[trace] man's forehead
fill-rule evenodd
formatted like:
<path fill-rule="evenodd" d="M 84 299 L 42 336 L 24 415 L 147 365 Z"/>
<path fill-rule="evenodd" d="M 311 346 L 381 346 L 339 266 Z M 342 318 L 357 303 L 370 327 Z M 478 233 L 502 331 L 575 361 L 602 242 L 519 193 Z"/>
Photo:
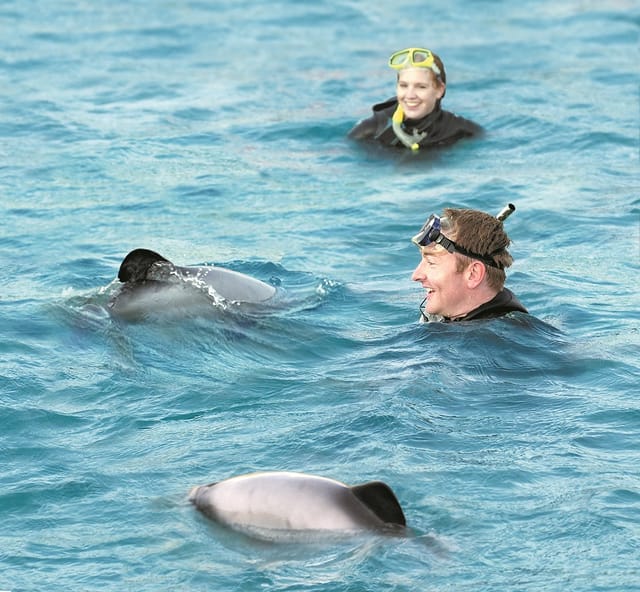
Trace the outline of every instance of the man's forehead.
<path fill-rule="evenodd" d="M 420 246 L 421 251 L 424 256 L 441 256 L 445 255 L 450 254 L 445 248 L 440 245 L 436 243 L 431 243 L 426 246 Z"/>

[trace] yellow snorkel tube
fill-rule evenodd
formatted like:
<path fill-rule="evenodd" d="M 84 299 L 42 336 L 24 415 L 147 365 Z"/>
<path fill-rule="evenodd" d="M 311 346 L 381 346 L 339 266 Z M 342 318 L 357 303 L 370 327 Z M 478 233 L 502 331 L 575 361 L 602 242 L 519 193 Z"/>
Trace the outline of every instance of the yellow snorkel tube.
<path fill-rule="evenodd" d="M 404 119 L 404 113 L 402 108 L 399 104 L 392 117 L 392 128 L 397 138 L 407 147 L 415 152 L 419 150 L 419 142 L 427 136 L 427 132 L 418 132 L 414 129 L 412 134 L 407 133 L 402 127 L 402 123 Z"/>

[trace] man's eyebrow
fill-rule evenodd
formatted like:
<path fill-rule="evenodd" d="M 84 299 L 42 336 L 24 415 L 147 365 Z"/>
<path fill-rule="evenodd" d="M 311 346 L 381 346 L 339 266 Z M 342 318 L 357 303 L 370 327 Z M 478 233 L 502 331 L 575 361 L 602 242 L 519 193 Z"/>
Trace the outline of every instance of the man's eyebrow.
<path fill-rule="evenodd" d="M 424 256 L 437 256 L 435 257 L 441 256 L 447 253 L 446 248 L 445 250 L 440 244 L 436 246 L 441 248 L 435 248 L 431 245 L 434 243 L 426 246 L 421 246 L 421 251 Z"/>

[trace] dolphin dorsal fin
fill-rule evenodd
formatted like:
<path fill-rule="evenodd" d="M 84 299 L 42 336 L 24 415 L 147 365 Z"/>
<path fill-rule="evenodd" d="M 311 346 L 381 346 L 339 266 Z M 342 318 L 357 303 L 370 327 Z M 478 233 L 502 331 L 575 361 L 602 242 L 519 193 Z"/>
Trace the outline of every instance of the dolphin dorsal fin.
<path fill-rule="evenodd" d="M 132 251 L 125 257 L 119 269 L 118 278 L 121 282 L 139 282 L 147 279 L 147 274 L 151 266 L 157 262 L 170 262 L 165 258 L 156 252 L 146 249 L 139 248 Z"/>
<path fill-rule="evenodd" d="M 379 518 L 384 522 L 402 526 L 406 526 L 406 520 L 401 507 L 392 489 L 385 483 L 378 481 L 374 481 L 358 485 L 352 486 L 351 489 L 355 496 Z"/>

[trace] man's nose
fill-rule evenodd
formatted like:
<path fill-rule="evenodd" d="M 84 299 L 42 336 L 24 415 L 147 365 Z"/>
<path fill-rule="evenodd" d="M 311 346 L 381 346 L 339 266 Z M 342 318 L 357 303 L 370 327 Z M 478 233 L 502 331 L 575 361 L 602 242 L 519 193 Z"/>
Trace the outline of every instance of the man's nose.
<path fill-rule="evenodd" d="M 426 274 L 424 268 L 423 261 L 421 261 L 415 269 L 411 277 L 412 281 L 421 281 L 426 278 Z"/>

